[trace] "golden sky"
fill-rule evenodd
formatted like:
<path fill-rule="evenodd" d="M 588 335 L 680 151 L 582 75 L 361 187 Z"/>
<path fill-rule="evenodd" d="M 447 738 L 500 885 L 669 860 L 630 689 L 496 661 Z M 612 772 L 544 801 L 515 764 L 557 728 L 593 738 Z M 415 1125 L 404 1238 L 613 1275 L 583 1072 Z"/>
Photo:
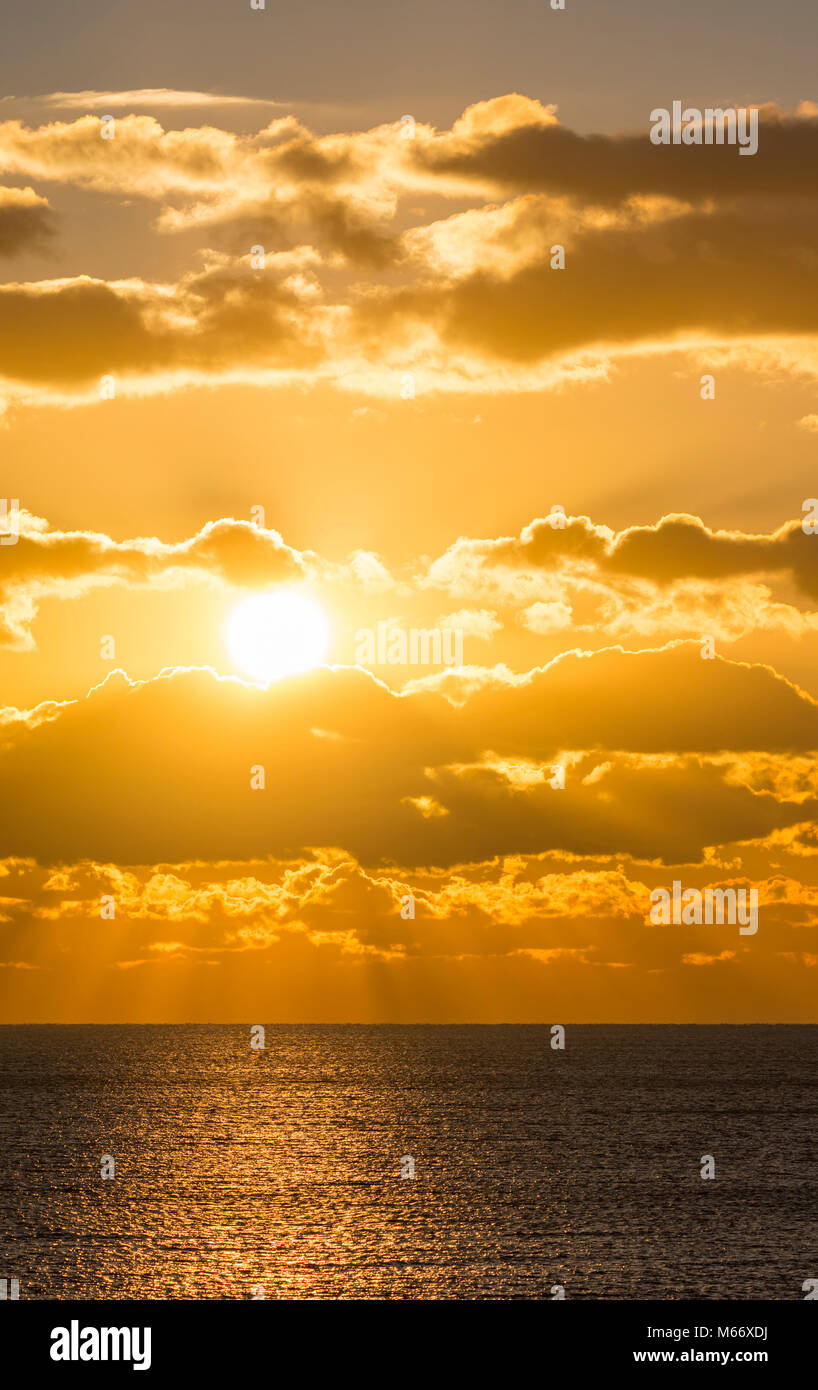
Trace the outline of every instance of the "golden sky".
<path fill-rule="evenodd" d="M 817 108 L 810 89 L 786 87 L 758 10 L 757 53 L 716 81 L 707 67 L 606 80 L 607 103 L 582 93 L 576 19 L 527 15 L 514 51 L 491 53 L 487 13 L 476 7 L 483 48 L 468 47 L 448 88 L 436 68 L 417 80 L 398 62 L 393 96 L 373 71 L 349 67 L 345 100 L 319 40 L 314 72 L 295 54 L 291 80 L 265 80 L 254 56 L 240 85 L 240 53 L 271 15 L 247 15 L 225 46 L 226 77 L 217 87 L 198 47 L 186 57 L 174 5 L 168 61 L 86 62 L 71 48 L 0 102 L 0 497 L 20 504 L 0 551 L 0 1020 L 14 1021 L 713 1022 L 816 1021 L 818 857 L 818 538 L 801 524 L 818 489 Z M 649 111 L 677 99 L 759 107 L 759 153 L 744 159 L 735 147 L 652 146 Z M 757 888 L 760 927 L 650 925 L 650 891 L 671 885 Z M 464 662 L 400 663 L 361 655 L 361 633 L 457 632 Z M 537 86 L 525 51 L 531 25 L 564 24 L 564 93 L 555 63 Z M 350 24 L 388 51 L 369 6 L 352 5 Z M 269 657 L 269 620 L 296 614 Z M 651 39 L 661 55 L 673 38 L 664 20 Z M 207 4 L 212 47 L 222 34 Z"/>

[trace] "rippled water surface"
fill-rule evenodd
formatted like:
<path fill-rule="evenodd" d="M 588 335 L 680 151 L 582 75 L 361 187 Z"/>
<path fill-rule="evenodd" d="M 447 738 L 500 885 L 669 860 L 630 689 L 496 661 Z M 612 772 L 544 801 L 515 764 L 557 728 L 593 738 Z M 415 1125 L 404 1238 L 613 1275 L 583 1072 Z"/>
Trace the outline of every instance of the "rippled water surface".
<path fill-rule="evenodd" d="M 818 1113 L 818 1027 L 567 1027 L 565 1051 L 552 1051 L 550 1029 L 536 1026 L 267 1026 L 265 1052 L 250 1050 L 250 1027 L 232 1026 L 0 1028 L 0 1277 L 20 1278 L 20 1298 L 130 1298 L 249 1299 L 260 1284 L 267 1298 L 549 1298 L 556 1284 L 572 1299 L 801 1299 L 804 1279 L 818 1276 L 816 1117 Z M 716 1179 L 703 1182 L 699 1169 L 705 1153 L 716 1158 Z M 103 1154 L 116 1159 L 116 1181 L 99 1178 Z M 414 1157 L 415 1180 L 401 1179 L 402 1156 Z"/>

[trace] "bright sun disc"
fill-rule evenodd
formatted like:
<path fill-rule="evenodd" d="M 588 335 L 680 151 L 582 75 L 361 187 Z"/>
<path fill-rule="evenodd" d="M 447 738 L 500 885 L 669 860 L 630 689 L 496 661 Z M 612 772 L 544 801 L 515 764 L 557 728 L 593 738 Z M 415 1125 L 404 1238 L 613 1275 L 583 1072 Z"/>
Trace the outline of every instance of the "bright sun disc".
<path fill-rule="evenodd" d="M 231 614 L 227 628 L 228 647 L 235 663 L 245 674 L 256 680 L 270 681 L 320 665 L 325 658 L 329 637 L 328 624 L 322 611 L 312 600 L 299 593 L 283 590 L 270 593 L 253 595 L 242 601 Z"/>

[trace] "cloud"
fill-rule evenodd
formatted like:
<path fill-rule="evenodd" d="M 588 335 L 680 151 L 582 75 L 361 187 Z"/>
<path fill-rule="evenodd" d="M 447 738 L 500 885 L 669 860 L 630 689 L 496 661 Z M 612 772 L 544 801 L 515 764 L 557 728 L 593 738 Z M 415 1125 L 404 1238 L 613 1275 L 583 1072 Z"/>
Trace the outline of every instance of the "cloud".
<path fill-rule="evenodd" d="M 475 104 L 448 131 L 415 144 L 412 151 L 418 174 L 501 190 L 546 191 L 604 204 L 621 202 L 641 193 L 692 199 L 785 196 L 811 201 L 818 196 L 814 183 L 802 176 L 818 157 L 818 120 L 813 109 L 786 112 L 769 103 L 759 108 L 759 151 L 751 158 L 739 158 L 735 145 L 654 147 L 649 140 L 650 113 L 646 111 L 643 131 L 610 136 L 578 134 L 558 123 L 553 108 L 514 94 Z"/>
<path fill-rule="evenodd" d="M 304 558 L 287 546 L 276 531 L 229 518 L 206 524 L 197 535 L 185 541 L 168 544 L 151 537 L 116 542 L 100 533 L 50 531 L 42 519 L 19 513 L 19 535 L 16 545 L 3 553 L 10 555 L 0 579 L 0 644 L 30 650 L 34 645 L 30 629 L 40 602 L 47 597 L 78 597 L 99 586 L 156 584 L 191 576 L 239 586 L 257 586 L 301 581 L 308 573 Z"/>
<path fill-rule="evenodd" d="M 187 277 L 175 288 L 139 280 L 106 282 L 86 277 L 0 286 L 0 374 L 12 382 L 85 390 L 102 376 L 121 374 L 125 378 L 153 378 L 158 390 L 169 383 L 172 374 L 238 374 L 314 366 L 322 356 L 320 346 L 310 339 L 299 286 L 274 275 L 259 282 L 246 267 L 216 263 Z M 71 351 L 54 351 L 53 343 L 71 343 Z"/>
<path fill-rule="evenodd" d="M 71 122 L 54 122 L 33 129 L 16 120 L 0 122 L 0 156 L 4 169 L 10 173 L 108 191 L 128 192 L 132 196 L 161 198 L 174 191 L 192 194 L 227 187 L 230 159 L 238 159 L 239 137 L 211 126 L 181 131 L 166 131 L 152 116 L 130 115 L 117 120 L 113 139 L 102 139 L 102 118 L 88 114 Z"/>
<path fill-rule="evenodd" d="M 792 208 L 717 208 L 630 226 L 579 227 L 567 241 L 565 270 L 551 268 L 550 243 L 541 238 L 532 264 L 535 234 L 522 238 L 523 264 L 502 273 L 482 266 L 466 276 L 441 283 L 432 276 L 393 288 L 376 288 L 353 307 L 351 329 L 367 349 L 380 338 L 432 327 L 442 347 L 467 359 L 485 359 L 526 366 L 588 350 L 617 352 L 640 344 L 642 351 L 683 338 L 687 347 L 732 339 L 817 334 L 818 317 L 804 289 L 805 268 L 816 251 L 815 219 L 809 202 Z"/>
<path fill-rule="evenodd" d="M 804 532 L 800 521 L 789 522 L 772 533 L 758 534 L 711 529 L 697 516 L 675 513 L 667 515 L 654 524 L 630 527 L 617 532 L 586 517 L 568 517 L 563 513 L 535 519 L 516 536 L 491 539 L 461 538 L 429 566 L 425 582 L 458 594 L 496 591 L 498 586 L 524 597 L 531 589 L 520 582 L 521 576 L 583 568 L 599 577 L 626 576 L 663 587 L 686 579 L 719 582 L 741 576 L 790 575 L 810 598 L 818 598 L 818 552 L 811 534 Z"/>
<path fill-rule="evenodd" d="M 24 250 L 43 249 L 47 247 L 55 232 L 54 218 L 47 199 L 37 194 L 29 187 L 20 189 L 0 186 L 0 256 L 12 257 Z"/>
<path fill-rule="evenodd" d="M 254 181 L 262 195 L 263 174 L 348 188 L 354 185 L 445 196 L 545 193 L 604 207 L 650 196 L 689 201 L 790 197 L 809 201 L 817 195 L 803 174 L 818 150 L 818 118 L 811 112 L 790 113 L 769 105 L 760 109 L 759 151 L 752 159 L 739 159 L 734 146 L 656 148 L 649 142 L 649 112 L 642 131 L 611 136 L 579 135 L 560 124 L 552 107 L 514 93 L 472 105 L 446 132 L 416 122 L 411 140 L 400 121 L 373 129 L 316 136 L 289 114 L 274 121 L 254 135 L 244 136 L 206 126 L 166 132 L 153 116 L 130 114 L 118 119 L 116 139 L 100 143 L 99 118 L 90 114 L 32 129 L 15 120 L 0 123 L 0 148 L 6 168 L 33 177 L 48 177 L 125 191 L 124 178 L 131 176 L 130 192 L 157 198 L 175 190 L 246 195 Z M 162 88 L 117 92 L 54 93 L 42 100 L 55 107 L 101 111 L 105 108 L 264 105 L 282 107 L 283 103 L 224 94 L 177 91 Z"/>
<path fill-rule="evenodd" d="M 432 677 L 399 696 L 356 668 L 323 669 L 261 689 L 202 670 L 172 671 L 138 684 L 115 672 L 84 699 L 5 724 L 0 769 L 16 818 L 7 831 L 7 852 L 53 863 L 88 858 L 126 863 L 286 855 L 312 845 L 337 845 L 368 865 L 387 861 L 449 865 L 499 854 L 533 853 L 547 844 L 574 853 L 624 853 L 645 859 L 700 859 L 706 846 L 760 837 L 809 817 L 813 802 L 789 803 L 728 780 L 724 768 L 706 761 L 725 749 L 799 752 L 818 748 L 818 705 L 768 668 L 699 659 L 698 648 L 682 644 L 656 652 L 569 654 L 521 678 L 485 680 L 457 705 L 448 698 L 449 677 Z M 542 780 L 522 786 L 495 762 L 523 758 L 549 769 L 563 749 L 596 749 L 559 792 Z M 637 767 L 601 749 L 667 755 L 667 761 Z M 415 802 L 431 797 L 447 814 L 428 817 Z M 266 768 L 266 789 L 251 789 L 251 768 Z M 602 760 L 612 763 L 604 775 L 589 781 L 586 774 Z"/>
<path fill-rule="evenodd" d="M 126 91 L 105 91 L 89 90 L 74 92 L 54 92 L 33 100 L 48 106 L 89 110 L 102 110 L 145 107 L 160 109 L 180 107 L 222 107 L 255 105 L 259 106 L 282 107 L 285 103 L 266 98 L 161 88 L 149 88 Z"/>
<path fill-rule="evenodd" d="M 682 958 L 683 964 L 701 967 L 726 962 L 734 962 L 737 957 L 737 951 L 724 950 L 716 955 L 697 952 L 684 954 Z"/>
<path fill-rule="evenodd" d="M 104 139 L 102 117 L 88 114 L 68 122 L 57 121 L 34 128 L 15 120 L 0 122 L 0 161 L 8 173 L 65 183 L 99 192 L 120 193 L 165 203 L 171 197 L 183 202 L 168 206 L 162 225 L 173 228 L 200 223 L 247 219 L 252 213 L 266 213 L 279 221 L 289 211 L 295 211 L 294 198 L 333 193 L 350 201 L 348 210 L 381 207 L 391 215 L 395 198 L 385 171 L 400 154 L 395 128 L 383 127 L 371 132 L 316 137 L 291 114 L 277 118 L 253 135 L 242 135 L 210 125 L 167 131 L 153 115 L 131 114 L 116 117 L 110 136 Z"/>
<path fill-rule="evenodd" d="M 102 533 L 52 531 L 45 520 L 20 512 L 18 544 L 5 550 L 0 589 L 0 645 L 32 650 L 32 625 L 44 598 L 80 598 L 101 585 L 166 585 L 183 581 L 253 587 L 309 579 L 328 600 L 360 615 L 350 631 L 383 623 L 451 629 L 492 646 L 495 662 L 519 658 L 521 632 L 548 639 L 597 648 L 621 642 L 638 645 L 709 636 L 723 643 L 762 633 L 797 638 L 813 636 L 818 628 L 818 547 L 795 521 L 767 535 L 711 529 L 697 517 L 676 513 L 651 524 L 614 531 L 585 517 L 551 516 L 534 520 L 515 537 L 484 539 L 462 537 L 432 562 L 423 557 L 392 574 L 378 554 L 355 550 L 341 563 L 289 548 L 277 532 L 230 518 L 210 523 L 196 536 L 167 546 L 155 537 L 116 542 Z M 411 617 L 390 617 L 383 601 L 387 597 L 411 608 Z M 351 637 L 335 651 L 336 660 L 353 660 L 358 646 Z M 387 664 L 380 673 L 394 683 L 410 673 Z M 443 595 L 469 603 L 452 611 L 441 611 Z M 481 679 L 477 667 L 458 681 Z M 552 655 L 560 649 L 552 642 L 545 650 Z"/>
<path fill-rule="evenodd" d="M 502 628 L 502 622 L 498 619 L 496 614 L 488 610 L 461 609 L 456 612 L 439 616 L 438 625 L 441 629 L 450 629 L 454 631 L 460 631 L 466 636 L 488 641 Z"/>
<path fill-rule="evenodd" d="M 291 999 L 306 978 L 321 1017 L 348 1017 L 356 970 L 376 966 L 393 1012 L 413 980 L 426 987 L 433 969 L 437 1017 L 446 1018 L 458 993 L 469 995 L 467 1006 L 489 1022 L 485 1001 L 502 994 L 499 1018 L 525 1016 L 529 997 L 547 1011 L 561 998 L 593 1013 L 611 995 L 602 975 L 612 968 L 634 976 L 617 990 L 617 1006 L 630 1018 L 643 1017 L 645 997 L 678 1010 L 692 1009 L 684 977 L 692 966 L 700 973 L 693 1007 L 712 1017 L 742 1018 L 749 1003 L 755 1017 L 759 991 L 772 1020 L 784 1006 L 790 1017 L 810 1016 L 815 995 L 801 972 L 814 966 L 813 931 L 797 919 L 798 905 L 818 903 L 818 887 L 780 876 L 759 881 L 760 931 L 741 945 L 730 927 L 655 929 L 643 920 L 660 869 L 563 860 L 552 854 L 491 860 L 434 874 L 411 868 L 365 869 L 350 855 L 324 850 L 299 859 L 127 866 L 83 861 L 65 867 L 70 887 L 35 863 L 9 865 L 5 874 L 16 897 L 7 899 L 6 924 L 0 939 L 0 967 L 37 972 L 38 998 L 59 1011 L 57 996 L 100 992 L 118 997 L 117 975 L 129 974 L 126 997 L 141 1019 L 144 989 L 159 1017 L 171 991 L 187 980 L 196 1000 L 205 989 L 199 967 L 217 970 L 221 1016 L 230 1016 L 238 1001 L 267 1000 L 281 987 Z M 702 887 L 723 883 L 710 868 L 685 869 L 686 881 Z M 706 982 L 720 964 L 732 968 L 729 997 Z M 115 903 L 115 916 L 98 932 L 103 895 Z M 414 899 L 415 917 L 401 915 L 407 893 Z M 478 999 L 469 997 L 476 978 L 481 987 Z M 200 1006 L 213 1009 L 215 995 Z"/>
<path fill-rule="evenodd" d="M 472 106 L 447 132 L 418 123 L 410 141 L 400 123 L 317 136 L 290 113 L 247 136 L 207 124 L 172 131 L 141 110 L 116 117 L 114 139 L 104 139 L 98 114 L 29 128 L 18 120 L 0 122 L 0 160 L 8 174 L 159 204 L 155 232 L 198 234 L 208 267 L 166 285 L 141 278 L 108 282 L 88 276 L 5 287 L 0 306 L 5 345 L 0 372 L 23 399 L 76 398 L 95 374 L 118 370 L 154 389 L 240 379 L 270 382 L 274 370 L 379 394 L 394 371 L 416 371 L 419 390 L 530 390 L 605 373 L 617 355 L 744 349 L 748 366 L 754 352 L 816 372 L 818 316 L 803 284 L 818 250 L 811 186 L 801 172 L 818 141 L 818 120 L 807 107 L 794 114 L 763 108 L 759 154 L 741 160 L 732 146 L 655 148 L 646 135 L 580 136 L 560 125 L 552 108 L 513 93 Z M 45 234 L 47 207 L 29 203 L 5 210 L 11 246 Z M 276 255 L 309 259 L 309 272 L 287 277 L 276 273 Z M 262 272 L 248 265 L 251 246 L 267 247 L 271 262 Z M 113 104 L 111 93 L 62 94 L 59 99 Z M 565 246 L 565 269 L 552 269 L 551 247 Z M 131 105 L 154 104 L 154 92 L 135 93 Z M 201 93 L 164 94 L 177 107 Z M 69 338 L 77 347 L 69 355 L 52 346 Z M 452 197 L 462 206 L 444 217 Z"/>

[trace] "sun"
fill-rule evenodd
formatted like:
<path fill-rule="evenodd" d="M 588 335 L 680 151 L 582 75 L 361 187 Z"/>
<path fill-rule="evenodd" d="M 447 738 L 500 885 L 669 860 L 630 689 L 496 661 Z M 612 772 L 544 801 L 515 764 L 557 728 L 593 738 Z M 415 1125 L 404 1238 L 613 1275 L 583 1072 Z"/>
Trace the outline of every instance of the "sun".
<path fill-rule="evenodd" d="M 232 611 L 227 624 L 227 644 L 234 662 L 243 673 L 255 680 L 269 682 L 293 673 L 309 670 L 321 664 L 325 658 L 329 642 L 329 625 L 321 608 L 307 596 L 291 590 L 277 590 L 272 592 L 252 595 L 244 600 Z"/>

